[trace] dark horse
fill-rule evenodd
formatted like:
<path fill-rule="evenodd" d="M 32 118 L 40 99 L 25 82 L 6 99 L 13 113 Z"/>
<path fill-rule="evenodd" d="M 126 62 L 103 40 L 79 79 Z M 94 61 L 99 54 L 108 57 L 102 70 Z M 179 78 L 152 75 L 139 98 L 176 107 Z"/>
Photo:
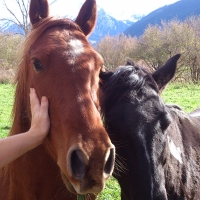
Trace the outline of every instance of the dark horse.
<path fill-rule="evenodd" d="M 0 200 L 75 200 L 77 193 L 84 195 L 89 199 L 95 199 L 94 193 L 99 193 L 104 188 L 105 182 L 112 173 L 114 166 L 115 149 L 110 140 L 101 120 L 99 101 L 99 73 L 103 65 L 102 57 L 92 48 L 87 39 L 88 34 L 93 30 L 96 19 L 96 0 L 86 0 L 81 8 L 75 21 L 68 19 L 49 17 L 49 6 L 47 0 L 31 0 L 29 14 L 32 25 L 31 31 L 25 42 L 21 60 L 18 71 L 14 106 L 13 109 L 14 118 L 12 127 L 10 133 L 12 135 L 25 132 L 30 128 L 31 116 L 30 110 L 29 93 L 30 86 L 36 88 L 39 98 L 44 95 L 48 97 L 50 105 L 49 112 L 51 123 L 50 132 L 44 144 L 29 152 L 12 163 L 4 169 L 0 174 Z"/>
<path fill-rule="evenodd" d="M 175 105 L 165 105 L 160 96 L 167 83 L 173 78 L 176 70 L 177 61 L 181 55 L 176 55 L 167 61 L 165 65 L 160 68 L 152 74 L 142 68 L 135 66 L 122 66 L 114 72 L 102 72 L 100 76 L 102 80 L 103 97 L 102 102 L 102 110 L 106 129 L 110 136 L 111 140 L 116 145 L 116 161 L 121 162 L 124 167 L 120 168 L 120 163 L 117 163 L 114 172 L 114 176 L 119 182 L 121 189 L 121 199 L 124 200 L 176 200 L 193 199 L 200 200 L 200 111 L 198 110 L 190 114 L 186 114 L 182 109 Z"/>

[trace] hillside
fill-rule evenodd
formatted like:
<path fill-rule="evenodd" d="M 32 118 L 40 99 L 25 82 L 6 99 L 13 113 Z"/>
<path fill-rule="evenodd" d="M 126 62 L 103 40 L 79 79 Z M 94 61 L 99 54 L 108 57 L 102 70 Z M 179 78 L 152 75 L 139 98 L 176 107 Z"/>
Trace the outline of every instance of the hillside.
<path fill-rule="evenodd" d="M 200 15 L 200 0 L 181 0 L 173 4 L 162 7 L 152 12 L 140 20 L 136 22 L 128 28 L 126 30 L 124 33 L 124 34 L 138 37 L 142 35 L 143 34 L 145 29 L 147 28 L 149 24 L 154 25 L 154 24 L 158 24 L 160 25 L 162 20 L 167 21 L 174 19 L 178 19 L 182 21 L 189 17 L 189 16 L 196 15 Z"/>

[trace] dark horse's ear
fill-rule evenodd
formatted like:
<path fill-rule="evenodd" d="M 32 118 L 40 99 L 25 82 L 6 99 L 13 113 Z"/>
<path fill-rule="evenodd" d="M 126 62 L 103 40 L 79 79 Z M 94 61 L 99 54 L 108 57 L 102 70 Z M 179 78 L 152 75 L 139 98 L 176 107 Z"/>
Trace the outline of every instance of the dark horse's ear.
<path fill-rule="evenodd" d="M 135 65 L 134 61 L 130 58 L 127 58 L 125 65 L 128 66 L 128 65 L 135 66 Z"/>
<path fill-rule="evenodd" d="M 96 0 L 86 0 L 84 4 L 83 4 L 75 21 L 78 24 L 85 35 L 85 36 L 89 35 L 92 31 L 94 29 L 97 17 L 97 11 Z"/>
<path fill-rule="evenodd" d="M 162 91 L 169 82 L 174 76 L 176 71 L 177 66 L 177 62 L 181 55 L 182 54 L 178 54 L 174 56 L 169 59 L 165 64 L 152 74 L 153 77 L 158 86 L 158 88 L 161 94 Z"/>
<path fill-rule="evenodd" d="M 115 72 L 107 71 L 109 72 L 104 71 L 100 71 L 99 77 L 100 79 L 100 85 L 102 88 L 104 84 L 107 83 L 110 78 L 114 73 Z"/>
<path fill-rule="evenodd" d="M 48 0 L 32 0 L 30 1 L 29 14 L 30 20 L 32 25 L 33 25 L 38 22 L 42 19 L 48 17 L 49 15 L 49 7 Z"/>

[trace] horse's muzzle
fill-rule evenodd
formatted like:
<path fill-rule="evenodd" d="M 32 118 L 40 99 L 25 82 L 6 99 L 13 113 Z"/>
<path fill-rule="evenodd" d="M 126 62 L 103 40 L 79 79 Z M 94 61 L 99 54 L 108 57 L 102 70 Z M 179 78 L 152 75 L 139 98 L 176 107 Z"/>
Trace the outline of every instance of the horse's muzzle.
<path fill-rule="evenodd" d="M 113 145 L 112 147 L 107 149 L 105 153 L 98 154 L 101 156 L 93 155 L 89 155 L 82 149 L 78 147 L 73 147 L 69 150 L 67 158 L 68 164 L 68 171 L 71 177 L 74 181 L 71 182 L 76 192 L 80 194 L 93 193 L 97 193 L 101 192 L 105 185 L 105 181 L 110 177 L 112 173 L 114 168 L 115 156 L 115 149 Z"/>

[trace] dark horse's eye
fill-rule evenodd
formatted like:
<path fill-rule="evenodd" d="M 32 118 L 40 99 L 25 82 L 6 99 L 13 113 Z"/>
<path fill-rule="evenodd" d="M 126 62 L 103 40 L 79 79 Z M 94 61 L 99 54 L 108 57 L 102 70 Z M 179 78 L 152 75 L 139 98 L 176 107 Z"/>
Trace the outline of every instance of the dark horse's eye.
<path fill-rule="evenodd" d="M 39 60 L 35 59 L 33 59 L 33 63 L 34 67 L 36 70 L 36 71 L 40 71 L 43 70 L 43 67 Z"/>

